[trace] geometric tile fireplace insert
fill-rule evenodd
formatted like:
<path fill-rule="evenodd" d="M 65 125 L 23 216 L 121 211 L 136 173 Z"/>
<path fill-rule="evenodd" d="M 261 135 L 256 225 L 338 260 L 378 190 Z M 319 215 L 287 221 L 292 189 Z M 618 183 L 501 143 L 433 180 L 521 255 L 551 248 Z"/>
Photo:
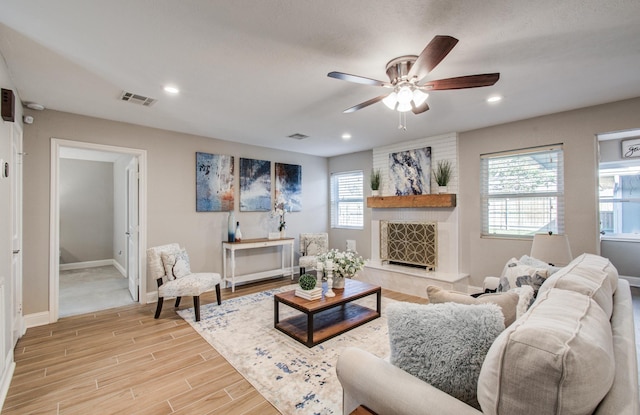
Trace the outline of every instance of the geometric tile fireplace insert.
<path fill-rule="evenodd" d="M 424 268 L 434 271 L 437 265 L 437 223 L 433 222 L 399 221 L 380 221 L 380 260 L 392 263 Z"/>

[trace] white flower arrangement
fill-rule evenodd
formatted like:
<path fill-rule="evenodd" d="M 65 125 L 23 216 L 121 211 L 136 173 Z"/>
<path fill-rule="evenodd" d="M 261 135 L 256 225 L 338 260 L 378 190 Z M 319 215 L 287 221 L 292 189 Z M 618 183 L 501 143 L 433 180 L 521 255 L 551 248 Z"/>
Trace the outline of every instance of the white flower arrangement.
<path fill-rule="evenodd" d="M 326 253 L 321 254 L 317 257 L 317 261 L 323 264 L 325 269 L 327 261 L 333 261 L 334 274 L 339 277 L 345 277 L 352 278 L 356 273 L 364 268 L 364 259 L 354 251 L 340 251 L 336 249 L 332 249 Z"/>
<path fill-rule="evenodd" d="M 287 204 L 285 200 L 280 197 L 274 204 L 274 209 L 272 214 L 274 217 L 278 217 L 279 221 L 278 230 L 282 232 L 285 228 L 286 230 L 285 214 L 287 210 Z"/>

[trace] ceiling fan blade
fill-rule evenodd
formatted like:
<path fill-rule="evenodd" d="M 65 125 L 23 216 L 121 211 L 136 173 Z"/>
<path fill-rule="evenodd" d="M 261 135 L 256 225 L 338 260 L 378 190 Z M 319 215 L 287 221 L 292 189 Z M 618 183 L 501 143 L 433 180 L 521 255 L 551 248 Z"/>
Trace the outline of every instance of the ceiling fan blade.
<path fill-rule="evenodd" d="M 444 59 L 457 43 L 458 39 L 448 36 L 439 35 L 434 37 L 424 49 L 413 64 L 408 74 L 409 79 L 416 77 L 418 81 L 422 79 L 430 72 Z"/>
<path fill-rule="evenodd" d="M 371 99 L 354 106 L 343 111 L 343 113 L 351 113 L 371 105 L 376 103 L 384 99 L 388 94 L 386 95 L 382 95 Z"/>
<path fill-rule="evenodd" d="M 385 82 L 369 78 L 334 71 L 327 74 L 327 76 L 333 78 L 356 83 L 374 86 L 390 86 L 389 82 Z"/>
<path fill-rule="evenodd" d="M 490 74 L 484 74 L 464 76 L 444 79 L 425 82 L 425 84 L 420 86 L 420 89 L 433 90 L 445 90 L 460 89 L 482 87 L 494 85 L 500 78 L 500 73 L 492 73 Z"/>
<path fill-rule="evenodd" d="M 417 115 L 427 111 L 429 108 L 428 104 L 426 102 L 421 105 L 416 107 L 415 106 L 412 108 L 412 112 Z"/>

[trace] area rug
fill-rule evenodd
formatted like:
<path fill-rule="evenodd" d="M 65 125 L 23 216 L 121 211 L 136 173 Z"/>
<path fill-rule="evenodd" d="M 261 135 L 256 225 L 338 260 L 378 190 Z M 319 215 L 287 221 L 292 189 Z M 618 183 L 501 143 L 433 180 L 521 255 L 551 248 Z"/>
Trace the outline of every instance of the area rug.
<path fill-rule="evenodd" d="M 294 289 L 295 285 L 222 301 L 222 306 L 208 304 L 201 307 L 201 322 L 193 322 L 193 309 L 179 310 L 179 315 L 192 325 L 196 331 L 236 368 L 255 388 L 283 414 L 342 414 L 342 388 L 337 378 L 335 368 L 338 356 L 345 347 L 356 346 L 380 357 L 389 355 L 388 330 L 384 310 L 393 300 L 382 298 L 382 317 L 311 348 L 304 346 L 273 327 L 273 294 Z M 281 303 L 280 308 L 280 320 L 298 312 Z M 375 295 L 355 302 L 375 309 Z"/>

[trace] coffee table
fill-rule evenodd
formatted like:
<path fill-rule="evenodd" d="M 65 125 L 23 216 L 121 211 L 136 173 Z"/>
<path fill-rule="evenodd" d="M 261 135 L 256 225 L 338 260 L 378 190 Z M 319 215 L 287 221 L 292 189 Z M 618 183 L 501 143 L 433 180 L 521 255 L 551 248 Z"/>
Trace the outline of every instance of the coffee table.
<path fill-rule="evenodd" d="M 279 293 L 274 296 L 274 327 L 284 333 L 308 347 L 312 347 L 347 331 L 380 317 L 381 313 L 381 287 L 356 280 L 346 279 L 344 290 L 334 289 L 335 297 L 325 297 L 315 300 L 308 300 L 295 296 L 295 290 Z M 279 314 L 281 303 L 302 312 L 302 314 L 298 314 L 280 321 Z M 354 303 L 353 301 L 375 294 L 377 298 L 376 310 Z"/>

